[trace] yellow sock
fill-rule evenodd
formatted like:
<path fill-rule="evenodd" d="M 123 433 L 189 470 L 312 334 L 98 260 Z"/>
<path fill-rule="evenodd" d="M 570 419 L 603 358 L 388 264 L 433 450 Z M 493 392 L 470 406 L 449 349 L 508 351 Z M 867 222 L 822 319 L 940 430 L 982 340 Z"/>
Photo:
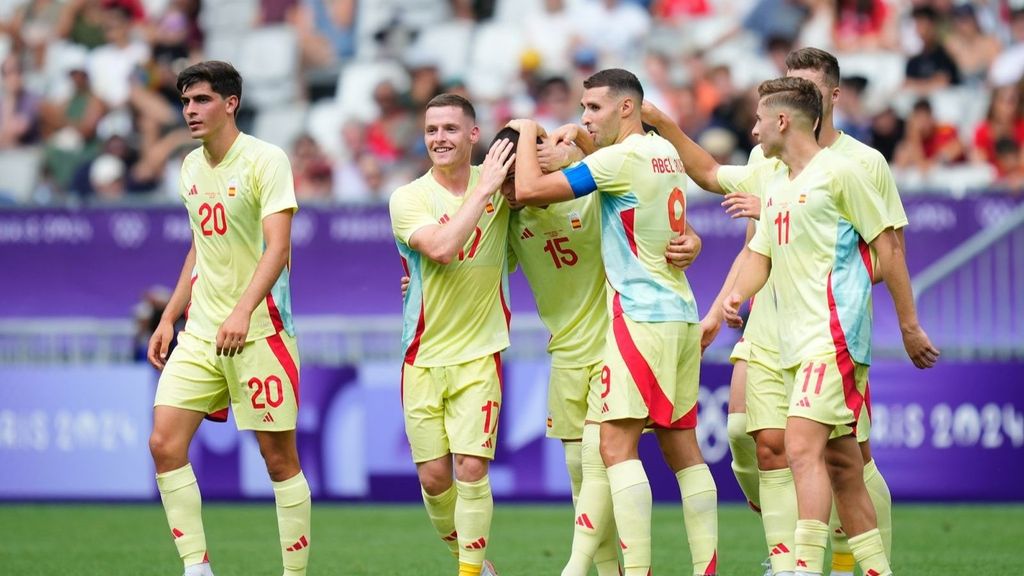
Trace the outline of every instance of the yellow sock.
<path fill-rule="evenodd" d="M 833 500 L 829 523 L 830 537 L 830 544 L 832 552 L 832 561 L 831 576 L 853 576 L 855 562 L 848 541 L 847 536 L 841 525 L 838 515 L 837 509 Z"/>
<path fill-rule="evenodd" d="M 310 529 L 311 525 L 311 496 L 309 486 L 301 470 L 296 476 L 281 482 L 273 482 L 280 540 L 284 567 L 284 576 L 305 576 L 311 541 Z"/>
<path fill-rule="evenodd" d="M 581 444 L 581 468 L 582 480 L 580 493 L 575 506 L 575 522 L 571 556 L 562 572 L 562 576 L 588 576 L 591 564 L 597 567 L 599 576 L 618 576 L 618 550 L 615 535 L 611 496 L 606 469 L 601 457 L 599 444 L 600 425 L 588 423 L 585 427 Z"/>
<path fill-rule="evenodd" d="M 479 576 L 482 570 L 482 564 L 480 565 L 471 564 L 460 561 L 459 566 L 459 571 L 458 576 Z"/>
<path fill-rule="evenodd" d="M 201 513 L 201 494 L 191 464 L 187 464 L 183 467 L 169 472 L 155 475 L 169 527 L 179 554 L 185 566 L 201 563 L 206 560 L 207 549 Z"/>
<path fill-rule="evenodd" d="M 797 574 L 823 574 L 825 550 L 829 537 L 829 529 L 827 524 L 817 520 L 806 520 L 802 519 L 797 521 L 794 535 L 796 571 Z"/>
<path fill-rule="evenodd" d="M 460 552 L 460 575 L 478 574 L 486 555 L 493 512 L 493 499 L 488 475 L 472 483 L 455 480 L 457 495 L 454 518 Z M 475 567 L 477 572 L 464 572 L 466 566 Z"/>
<path fill-rule="evenodd" d="M 850 547 L 865 576 L 891 576 L 892 572 L 886 558 L 883 543 L 878 529 L 874 529 L 862 534 L 849 538 Z"/>
<path fill-rule="evenodd" d="M 717 514 L 717 489 L 709 468 L 705 463 L 682 469 L 676 473 L 682 499 L 685 527 L 693 564 L 693 574 L 701 576 L 717 574 L 718 519 Z"/>
<path fill-rule="evenodd" d="M 791 469 L 784 468 L 779 470 L 760 471 L 760 493 L 762 497 L 762 519 L 772 573 L 777 574 L 795 571 L 795 533 L 798 514 L 795 486 Z"/>
<path fill-rule="evenodd" d="M 761 499 L 759 491 L 759 480 L 756 453 L 756 444 L 752 437 L 747 433 L 747 417 L 745 412 L 728 413 L 727 420 L 727 433 L 732 456 L 732 469 L 739 485 L 751 508 L 759 511 L 761 506 Z"/>
<path fill-rule="evenodd" d="M 455 527 L 455 513 L 457 492 L 454 484 L 440 494 L 432 496 L 421 489 L 424 504 L 431 522 L 440 538 L 448 547 L 454 557 L 459 559 L 459 546 L 457 534 Z"/>
<path fill-rule="evenodd" d="M 577 503 L 582 483 L 582 441 L 563 441 L 564 454 L 568 473 L 570 480 L 572 499 L 574 508 Z"/>
<path fill-rule="evenodd" d="M 650 485 L 642 464 L 640 460 L 627 460 L 606 469 L 611 492 L 615 522 L 618 529 L 623 556 L 624 576 L 647 576 L 651 563 L 651 533 L 652 495 Z"/>
<path fill-rule="evenodd" d="M 886 557 L 891 565 L 892 559 L 892 498 L 888 485 L 878 469 L 873 459 L 864 466 L 864 479 L 866 487 L 876 512 L 877 524 L 885 551 Z"/>

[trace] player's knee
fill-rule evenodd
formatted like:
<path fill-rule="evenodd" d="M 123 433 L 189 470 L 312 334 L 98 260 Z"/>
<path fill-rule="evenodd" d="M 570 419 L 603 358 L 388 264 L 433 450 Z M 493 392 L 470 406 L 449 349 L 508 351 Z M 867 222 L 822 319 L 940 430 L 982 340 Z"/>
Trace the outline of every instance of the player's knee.
<path fill-rule="evenodd" d="M 821 461 L 823 457 L 821 447 L 814 443 L 796 435 L 791 435 L 785 439 L 785 452 L 787 460 L 791 468 L 796 469 L 802 468 L 813 465 Z"/>
<path fill-rule="evenodd" d="M 277 481 L 281 481 L 291 477 L 298 473 L 300 469 L 297 456 L 293 451 L 265 445 L 261 445 L 260 451 L 265 463 L 268 473 L 272 480 Z"/>
<path fill-rule="evenodd" d="M 183 443 L 178 439 L 166 434 L 157 431 L 153 431 L 149 439 L 149 448 L 153 459 L 157 466 L 158 471 L 169 471 L 181 466 L 173 466 L 180 460 L 182 467 L 187 460 L 187 444 Z"/>
<path fill-rule="evenodd" d="M 756 451 L 759 469 L 764 470 L 776 470 L 788 467 L 784 435 L 781 430 L 765 430 L 758 433 Z"/>
<path fill-rule="evenodd" d="M 746 441 L 748 437 L 747 429 L 746 414 L 741 412 L 735 412 L 729 414 L 727 418 L 727 433 L 730 446 Z"/>
<path fill-rule="evenodd" d="M 488 460 L 478 457 L 462 455 L 455 455 L 455 474 L 457 479 L 463 482 L 475 482 L 487 475 L 488 469 Z"/>

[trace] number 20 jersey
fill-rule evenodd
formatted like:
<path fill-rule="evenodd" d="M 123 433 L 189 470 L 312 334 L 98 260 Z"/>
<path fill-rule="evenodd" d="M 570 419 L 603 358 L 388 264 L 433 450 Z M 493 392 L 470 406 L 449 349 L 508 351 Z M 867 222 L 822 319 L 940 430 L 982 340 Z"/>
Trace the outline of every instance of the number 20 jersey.
<path fill-rule="evenodd" d="M 187 319 L 185 331 L 201 339 L 214 342 L 219 328 L 238 302 L 249 284 L 264 250 L 263 219 L 274 213 L 297 209 L 291 167 L 286 153 L 280 148 L 241 132 L 217 167 L 211 167 L 201 146 L 186 156 L 181 169 L 180 193 L 188 211 L 196 254 L 196 263 L 192 275 L 191 300 L 186 311 Z M 268 295 L 257 307 L 251 317 L 247 341 L 255 341 L 283 331 L 293 336 L 289 275 L 290 265 L 286 265 Z"/>
<path fill-rule="evenodd" d="M 685 231 L 685 173 L 677 152 L 670 142 L 653 133 L 629 135 L 623 142 L 599 149 L 580 163 L 563 170 L 577 198 L 599 190 L 602 215 L 602 252 L 607 278 L 626 316 L 635 322 L 699 322 L 695 299 L 684 273 L 667 263 L 665 252 L 671 238 Z"/>

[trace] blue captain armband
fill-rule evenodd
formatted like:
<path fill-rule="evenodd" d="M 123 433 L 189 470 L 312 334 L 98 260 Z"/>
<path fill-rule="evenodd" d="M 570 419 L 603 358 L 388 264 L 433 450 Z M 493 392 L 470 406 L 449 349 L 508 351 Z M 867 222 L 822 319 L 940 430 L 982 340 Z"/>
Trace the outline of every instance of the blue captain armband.
<path fill-rule="evenodd" d="M 589 194 L 597 190 L 597 185 L 586 163 L 582 162 L 562 170 L 569 183 L 575 197 L 578 198 Z"/>

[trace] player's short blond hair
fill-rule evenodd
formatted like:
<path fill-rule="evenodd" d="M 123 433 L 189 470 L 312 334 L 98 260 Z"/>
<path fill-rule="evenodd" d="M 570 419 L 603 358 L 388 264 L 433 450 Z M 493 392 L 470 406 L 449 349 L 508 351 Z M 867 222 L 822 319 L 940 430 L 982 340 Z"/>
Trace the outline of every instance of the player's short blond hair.
<path fill-rule="evenodd" d="M 804 117 L 812 128 L 819 124 L 822 114 L 822 95 L 816 86 L 806 79 L 794 77 L 783 77 L 763 82 L 758 86 L 758 93 L 765 106 L 770 108 L 783 107 L 791 110 Z"/>

